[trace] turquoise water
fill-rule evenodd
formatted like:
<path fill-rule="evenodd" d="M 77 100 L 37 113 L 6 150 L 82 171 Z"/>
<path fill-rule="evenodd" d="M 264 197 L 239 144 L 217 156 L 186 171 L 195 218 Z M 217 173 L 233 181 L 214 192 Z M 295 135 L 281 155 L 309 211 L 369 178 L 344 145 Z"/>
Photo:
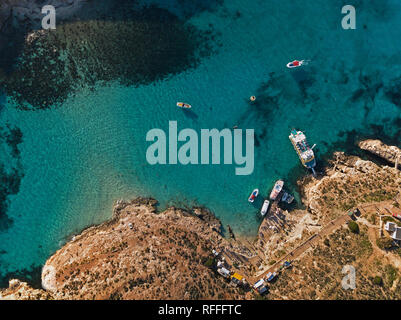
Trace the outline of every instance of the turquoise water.
<path fill-rule="evenodd" d="M 57 108 L 33 111 L 18 110 L 11 102 L 4 102 L 0 115 L 0 123 L 19 127 L 23 135 L 18 161 L 23 175 L 18 193 L 8 197 L 7 216 L 14 222 L 0 233 L 0 271 L 2 275 L 39 266 L 73 234 L 92 224 L 99 223 L 110 217 L 113 202 L 121 198 L 130 199 L 137 196 L 150 196 L 160 200 L 160 210 L 168 205 L 188 206 L 203 205 L 211 209 L 225 225 L 230 224 L 236 233 L 255 236 L 260 220 L 257 207 L 246 202 L 250 192 L 257 186 L 265 197 L 279 177 L 293 182 L 307 173 L 302 167 L 288 139 L 290 129 L 295 127 L 305 131 L 311 144 L 317 143 L 317 157 L 322 157 L 338 148 L 346 149 L 349 135 L 375 135 L 399 143 L 401 104 L 397 95 L 401 73 L 401 42 L 395 40 L 401 38 L 401 4 L 397 1 L 383 1 L 357 2 L 357 30 L 344 31 L 341 27 L 341 1 L 292 1 L 231 0 L 218 5 L 212 10 L 193 15 L 189 22 L 201 29 L 207 29 L 211 23 L 221 45 L 215 54 L 201 60 L 199 65 L 164 80 L 137 87 L 123 87 L 116 82 L 103 86 L 97 85 L 95 90 L 82 89 Z M 235 125 L 256 130 L 257 144 L 255 151 L 255 170 L 251 176 L 235 176 L 235 165 L 183 165 L 150 166 L 146 160 L 146 132 L 153 128 L 161 128 L 168 132 L 168 120 L 177 120 L 179 129 L 192 128 L 199 132 L 203 128 L 231 128 Z M 290 70 L 284 67 L 291 59 L 311 59 L 310 64 L 301 70 Z M 177 101 L 187 101 L 193 105 L 192 112 L 186 113 L 174 106 Z M 247 101 L 251 95 L 257 95 L 257 104 L 251 105 Z M 161 6 L 174 10 L 168 1 L 159 1 Z M 8 163 L 4 152 L 1 161 Z M 290 183 L 290 191 L 296 191 L 294 185 Z"/>

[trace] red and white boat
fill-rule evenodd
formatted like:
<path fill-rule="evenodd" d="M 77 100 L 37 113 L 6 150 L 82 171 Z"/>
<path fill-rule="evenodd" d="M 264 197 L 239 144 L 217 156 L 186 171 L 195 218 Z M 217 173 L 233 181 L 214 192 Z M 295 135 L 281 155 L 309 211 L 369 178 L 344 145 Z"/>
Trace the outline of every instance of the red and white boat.
<path fill-rule="evenodd" d="M 288 69 L 289 68 L 296 68 L 307 64 L 307 61 L 305 60 L 295 60 L 291 62 L 290 62 L 286 65 Z"/>
<path fill-rule="evenodd" d="M 277 180 L 270 194 L 270 200 L 271 200 L 275 201 L 282 190 L 284 185 L 284 181 L 282 180 Z"/>
<path fill-rule="evenodd" d="M 248 201 L 252 203 L 253 203 L 257 196 L 258 196 L 259 192 L 259 190 L 258 189 L 254 189 L 250 196 L 249 195 Z"/>

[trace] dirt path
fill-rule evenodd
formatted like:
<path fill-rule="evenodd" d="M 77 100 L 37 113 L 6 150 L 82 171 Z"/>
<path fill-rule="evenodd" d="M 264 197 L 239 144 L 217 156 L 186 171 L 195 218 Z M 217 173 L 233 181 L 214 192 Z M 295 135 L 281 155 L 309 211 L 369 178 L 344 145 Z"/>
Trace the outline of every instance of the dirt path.
<path fill-rule="evenodd" d="M 253 283 L 265 276 L 270 272 L 276 272 L 283 263 L 287 260 L 294 260 L 298 258 L 306 251 L 310 248 L 314 246 L 317 242 L 325 238 L 329 234 L 330 234 L 351 219 L 347 214 L 332 221 L 327 225 L 319 232 L 315 234 L 308 239 L 300 245 L 295 249 L 283 257 L 273 265 L 267 270 L 252 279 Z"/>

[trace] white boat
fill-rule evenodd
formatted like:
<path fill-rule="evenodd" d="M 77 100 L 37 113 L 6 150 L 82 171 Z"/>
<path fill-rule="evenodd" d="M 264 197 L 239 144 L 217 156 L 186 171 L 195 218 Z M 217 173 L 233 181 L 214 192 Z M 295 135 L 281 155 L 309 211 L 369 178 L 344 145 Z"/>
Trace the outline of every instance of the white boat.
<path fill-rule="evenodd" d="M 305 135 L 302 131 L 298 131 L 294 129 L 293 129 L 290 134 L 289 138 L 293 145 L 298 155 L 301 162 L 306 168 L 311 169 L 314 174 L 315 174 L 314 167 L 315 169 L 316 163 L 316 162 L 313 150 L 310 148 Z"/>
<path fill-rule="evenodd" d="M 295 60 L 290 62 L 286 65 L 288 69 L 289 68 L 296 68 L 302 66 L 302 65 L 306 65 L 308 61 L 306 60 Z"/>
<path fill-rule="evenodd" d="M 192 108 L 192 106 L 190 104 L 182 102 L 177 102 L 177 106 L 181 108 L 188 109 Z"/>
<path fill-rule="evenodd" d="M 257 196 L 258 196 L 259 192 L 259 190 L 258 189 L 254 189 L 250 196 L 249 195 L 248 201 L 252 203 L 253 203 Z"/>
<path fill-rule="evenodd" d="M 265 200 L 262 207 L 260 212 L 262 216 L 266 216 L 265 215 L 267 212 L 269 208 L 270 202 L 269 200 Z"/>
<path fill-rule="evenodd" d="M 277 180 L 275 184 L 272 191 L 271 192 L 270 196 L 270 200 L 276 200 L 278 196 L 281 192 L 283 188 L 284 184 L 284 181 L 282 180 Z"/>

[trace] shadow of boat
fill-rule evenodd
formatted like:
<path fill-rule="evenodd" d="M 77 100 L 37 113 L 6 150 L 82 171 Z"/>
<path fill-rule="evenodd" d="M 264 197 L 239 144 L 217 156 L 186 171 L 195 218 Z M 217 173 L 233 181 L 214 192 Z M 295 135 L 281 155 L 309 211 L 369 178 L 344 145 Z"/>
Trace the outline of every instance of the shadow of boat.
<path fill-rule="evenodd" d="M 182 109 L 183 112 L 186 117 L 192 119 L 192 120 L 196 120 L 198 119 L 198 115 L 193 111 L 190 109 Z"/>

